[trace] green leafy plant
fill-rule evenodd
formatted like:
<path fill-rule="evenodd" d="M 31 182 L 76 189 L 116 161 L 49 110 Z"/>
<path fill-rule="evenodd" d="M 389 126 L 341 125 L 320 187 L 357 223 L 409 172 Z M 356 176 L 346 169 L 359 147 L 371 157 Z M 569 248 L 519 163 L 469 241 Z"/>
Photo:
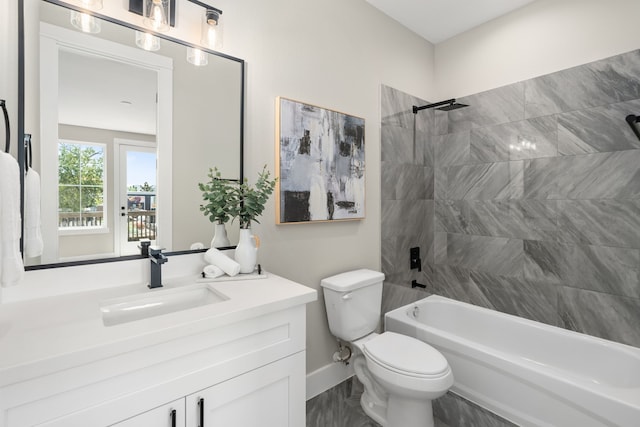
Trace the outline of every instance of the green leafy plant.
<path fill-rule="evenodd" d="M 211 179 L 205 183 L 198 183 L 198 187 L 202 191 L 205 204 L 200 204 L 200 209 L 209 219 L 212 223 L 216 222 L 222 224 L 228 222 L 231 218 L 235 216 L 236 206 L 240 204 L 237 195 L 237 183 L 226 179 L 223 179 L 219 170 L 215 167 L 209 170 L 208 177 Z"/>
<path fill-rule="evenodd" d="M 265 165 L 254 186 L 249 185 L 246 177 L 243 183 L 234 187 L 234 198 L 237 202 L 232 208 L 231 215 L 239 218 L 241 228 L 245 229 L 250 227 L 252 222 L 260 223 L 257 219 L 262 213 L 269 197 L 273 192 L 278 178 L 270 179 L 270 174 Z"/>

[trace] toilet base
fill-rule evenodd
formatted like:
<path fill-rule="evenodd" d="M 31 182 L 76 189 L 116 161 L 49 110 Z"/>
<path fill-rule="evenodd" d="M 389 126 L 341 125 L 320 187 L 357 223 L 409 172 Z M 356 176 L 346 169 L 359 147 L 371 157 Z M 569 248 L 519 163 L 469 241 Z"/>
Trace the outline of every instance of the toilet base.
<path fill-rule="evenodd" d="M 434 422 L 432 404 L 431 400 L 420 399 L 420 400 L 409 399 L 405 396 L 397 396 L 390 394 L 387 404 L 386 425 L 383 427 L 434 427 Z"/>

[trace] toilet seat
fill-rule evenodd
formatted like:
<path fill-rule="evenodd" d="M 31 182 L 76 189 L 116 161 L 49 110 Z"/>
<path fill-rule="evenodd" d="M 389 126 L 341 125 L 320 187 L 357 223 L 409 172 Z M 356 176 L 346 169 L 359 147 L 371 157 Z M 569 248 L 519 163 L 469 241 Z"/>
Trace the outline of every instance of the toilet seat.
<path fill-rule="evenodd" d="M 447 361 L 441 353 L 429 345 L 417 339 L 404 335 L 392 332 L 385 332 L 363 344 L 363 352 L 368 359 L 381 367 L 402 375 L 425 379 L 442 377 L 450 371 Z"/>
<path fill-rule="evenodd" d="M 452 386 L 454 381 L 453 374 L 444 356 L 431 346 L 421 341 L 411 337 L 391 332 L 386 332 L 362 343 L 362 352 L 371 375 L 389 392 L 404 398 L 415 399 L 433 399 L 442 395 Z"/>

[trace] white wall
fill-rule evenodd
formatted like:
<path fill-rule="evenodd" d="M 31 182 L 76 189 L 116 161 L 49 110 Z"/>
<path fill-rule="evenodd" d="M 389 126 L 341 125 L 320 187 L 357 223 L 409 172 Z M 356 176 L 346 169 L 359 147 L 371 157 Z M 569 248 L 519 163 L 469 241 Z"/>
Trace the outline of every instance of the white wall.
<path fill-rule="evenodd" d="M 245 172 L 252 183 L 265 163 L 274 172 L 275 122 L 275 97 L 283 96 L 348 113 L 366 119 L 366 220 L 329 224 L 275 225 L 274 201 L 270 202 L 261 222 L 254 230 L 262 239 L 259 260 L 266 269 L 319 290 L 321 299 L 308 306 L 307 326 L 308 338 L 308 373 L 330 363 L 336 341 L 329 335 L 319 283 L 322 278 L 347 270 L 364 267 L 380 270 L 380 150 L 379 85 L 384 83 L 428 99 L 432 78 L 432 46 L 408 31 L 370 6 L 363 0 L 329 0 L 321 2 L 285 0 L 265 2 L 261 0 L 239 1 L 216 1 L 224 11 L 225 27 L 225 50 L 247 60 L 247 91 Z"/>
<path fill-rule="evenodd" d="M 523 8 L 439 44 L 435 47 L 435 87 L 438 100 L 472 94 L 601 59 L 640 48 L 640 0 L 538 0 Z"/>

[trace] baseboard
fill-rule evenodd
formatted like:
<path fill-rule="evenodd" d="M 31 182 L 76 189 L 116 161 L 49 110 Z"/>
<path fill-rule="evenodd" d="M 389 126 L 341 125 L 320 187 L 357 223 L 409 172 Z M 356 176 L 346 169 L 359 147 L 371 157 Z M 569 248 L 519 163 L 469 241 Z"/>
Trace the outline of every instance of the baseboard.
<path fill-rule="evenodd" d="M 354 375 L 354 371 L 351 364 L 347 365 L 338 362 L 336 363 L 332 363 L 306 375 L 306 400 L 309 400 L 341 383 Z"/>

